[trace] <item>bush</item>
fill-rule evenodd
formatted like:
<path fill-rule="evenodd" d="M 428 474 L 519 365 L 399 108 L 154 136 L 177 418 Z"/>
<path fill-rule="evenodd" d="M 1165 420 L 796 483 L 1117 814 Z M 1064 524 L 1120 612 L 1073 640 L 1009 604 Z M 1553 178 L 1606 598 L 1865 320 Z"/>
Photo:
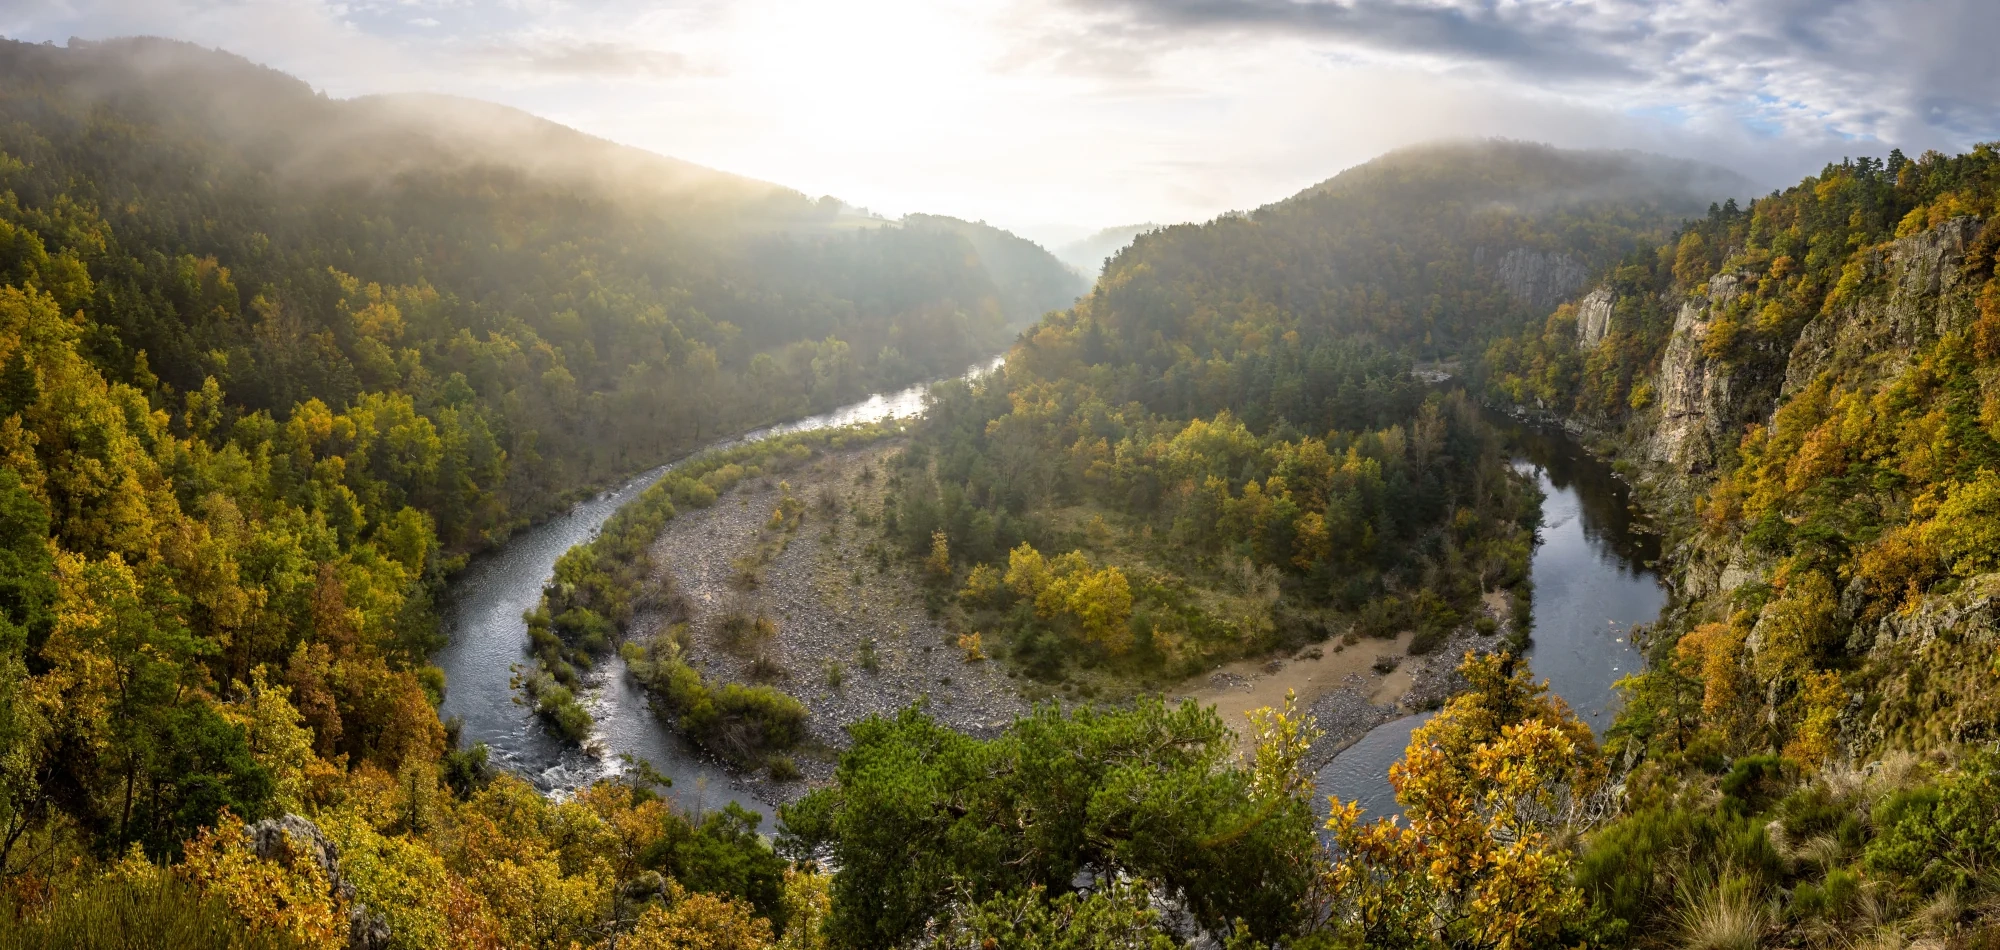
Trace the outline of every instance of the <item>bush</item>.
<path fill-rule="evenodd" d="M 1818 884 L 1802 881 L 1795 889 L 1788 912 L 1794 920 L 1836 919 L 1843 916 L 1853 906 L 1861 891 L 1861 878 L 1854 872 L 1844 868 L 1837 868 L 1828 872 L 1823 881 Z"/>
<path fill-rule="evenodd" d="M 1755 883 L 1775 883 L 1783 876 L 1784 862 L 1763 831 L 1763 823 L 1740 815 L 1688 809 L 1655 807 L 1631 814 L 1592 836 L 1577 868 L 1577 879 L 1595 910 L 1611 922 L 1615 931 L 1634 932 L 1649 924 L 1665 923 L 1661 918 L 1678 899 L 1677 885 L 1698 878 L 1711 878 L 1732 872 L 1749 875 Z"/>
<path fill-rule="evenodd" d="M 1724 796 L 1724 808 L 1736 814 L 1744 815 L 1755 814 L 1766 810 L 1783 790 L 1789 787 L 1788 776 L 1788 764 L 1778 756 L 1768 755 L 1743 756 L 1734 762 L 1730 771 L 1719 784 Z"/>
<path fill-rule="evenodd" d="M 753 766 L 767 761 L 771 753 L 792 748 L 804 737 L 805 707 L 796 699 L 768 686 L 746 686 L 732 683 L 716 688 L 705 682 L 699 673 L 680 659 L 670 644 L 659 645 L 629 667 L 635 677 L 654 694 L 656 711 L 676 719 L 681 730 L 700 747 L 740 766 Z"/>
<path fill-rule="evenodd" d="M 529 676 L 522 687 L 534 701 L 536 714 L 554 733 L 567 740 L 579 744 L 588 738 L 594 724 L 591 714 L 576 700 L 572 690 L 558 682 L 549 674 L 539 672 Z"/>
<path fill-rule="evenodd" d="M 1878 833 L 1865 849 L 1864 860 L 1869 868 L 1897 880 L 1905 889 L 1928 896 L 1948 889 L 1966 893 L 1979 880 L 1979 869 L 1990 866 L 2000 847 L 2000 768 L 1993 753 L 1983 753 L 1970 757 L 1956 770 L 1931 784 L 1893 794 L 1875 810 L 1874 821 Z"/>

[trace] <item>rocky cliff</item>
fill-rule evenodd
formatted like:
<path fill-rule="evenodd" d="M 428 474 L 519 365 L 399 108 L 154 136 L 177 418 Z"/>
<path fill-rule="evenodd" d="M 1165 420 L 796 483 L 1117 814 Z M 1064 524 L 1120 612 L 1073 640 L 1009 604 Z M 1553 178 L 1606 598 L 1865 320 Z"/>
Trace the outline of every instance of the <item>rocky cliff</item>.
<path fill-rule="evenodd" d="M 1631 417 L 1617 439 L 1622 457 L 1634 460 L 1650 506 L 1683 520 L 1732 461 L 1747 426 L 1770 425 L 1786 401 L 1824 378 L 1839 391 L 1877 392 L 1946 335 L 1972 327 L 1979 314 L 1977 296 L 1986 279 L 1966 267 L 1985 225 L 1974 217 L 1962 217 L 1860 252 L 1847 266 L 1842 288 L 1828 295 L 1828 303 L 1789 337 L 1759 333 L 1732 345 L 1713 337 L 1750 307 L 1735 305 L 1765 277 L 1747 269 L 1719 273 L 1681 299 L 1651 382 L 1655 405 Z M 1858 622 L 1859 582 L 1850 583 L 1839 614 L 1853 627 L 1845 649 L 1882 671 L 1877 700 L 1868 711 L 1854 710 L 1846 740 L 1858 751 L 1886 743 L 1963 742 L 2000 716 L 2000 697 L 1986 696 L 1972 684 L 2000 636 L 2000 573 L 1940 586 L 1882 619 Z M 1681 611 L 1727 617 L 1727 596 L 1748 584 L 1767 582 L 1778 555 L 1745 542 L 1746 532 L 1683 531 L 1670 556 L 1670 575 Z M 1599 287 L 1577 302 L 1577 346 L 1588 351 L 1604 340 L 1618 302 L 1608 287 Z M 1755 653 L 1763 623 L 1745 645 Z"/>
<path fill-rule="evenodd" d="M 1816 316 L 1804 329 L 1791 349 L 1784 380 L 1783 396 L 1798 391 L 1826 372 L 1847 384 L 1859 384 L 1900 372 L 1912 354 L 1937 341 L 1944 333 L 1969 326 L 1975 315 L 1974 297 L 1979 286 L 1962 278 L 1966 251 L 1983 229 L 1980 220 L 1960 216 L 1938 227 L 1865 252 L 1860 259 L 1862 286 L 1873 289 Z"/>
<path fill-rule="evenodd" d="M 1590 276 L 1589 268 L 1574 256 L 1563 252 L 1549 252 L 1517 247 L 1505 252 L 1494 265 L 1494 276 L 1511 297 L 1529 307 L 1540 310 L 1552 309 L 1585 285 Z M 1483 247 L 1475 252 L 1475 264 L 1482 262 L 1485 256 Z"/>
<path fill-rule="evenodd" d="M 1577 344 L 1580 349 L 1591 350 L 1600 345 L 1608 333 L 1614 312 L 1615 296 L 1609 287 L 1599 287 L 1576 302 Z"/>
<path fill-rule="evenodd" d="M 1723 460 L 1749 424 L 1767 422 L 1783 400 L 1828 372 L 1843 384 L 1858 385 L 1899 372 L 1910 356 L 1952 329 L 1963 329 L 1973 319 L 1975 287 L 1960 278 L 1967 246 L 1976 239 L 1982 226 L 1975 218 L 1963 217 L 1863 253 L 1858 290 L 1809 320 L 1793 340 L 1758 340 L 1720 356 L 1713 354 L 1709 336 L 1718 319 L 1757 279 L 1744 271 L 1718 274 L 1683 301 L 1652 383 L 1658 406 L 1643 429 L 1642 455 L 1673 480 L 1692 479 L 1695 486 Z M 1579 346 L 1593 346 L 1606 332 L 1591 325 L 1600 310 L 1607 325 L 1614 302 L 1607 288 L 1598 288 L 1578 305 Z"/>

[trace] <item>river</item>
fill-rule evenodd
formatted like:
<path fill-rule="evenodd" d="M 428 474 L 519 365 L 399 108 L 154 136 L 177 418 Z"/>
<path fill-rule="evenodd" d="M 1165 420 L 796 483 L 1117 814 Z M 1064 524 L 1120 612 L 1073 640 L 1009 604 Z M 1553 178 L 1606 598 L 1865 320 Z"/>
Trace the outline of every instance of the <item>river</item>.
<path fill-rule="evenodd" d="M 439 715 L 460 720 L 462 743 L 486 742 L 494 766 L 527 778 L 545 792 L 566 793 L 627 770 L 626 756 L 646 762 L 671 779 L 681 806 L 697 811 L 716 808 L 731 800 L 768 817 L 772 808 L 737 787 L 726 771 L 696 752 L 651 713 L 644 693 L 632 685 L 615 653 L 599 664 L 581 698 L 596 720 L 589 752 L 566 745 L 546 733 L 528 706 L 515 702 L 514 668 L 527 662 L 525 613 L 536 607 L 557 559 L 572 547 L 592 539 L 611 515 L 681 462 L 653 469 L 556 517 L 518 533 L 498 549 L 474 559 L 453 581 L 443 617 L 447 644 L 433 659 L 446 673 L 448 688 Z M 795 432 L 919 415 L 931 383 L 922 383 L 823 413 L 717 442 L 690 456 Z M 1002 365 L 999 357 L 971 367 L 964 377 L 973 379 Z"/>
<path fill-rule="evenodd" d="M 645 761 L 670 778 L 682 806 L 699 811 L 733 801 L 768 817 L 773 809 L 736 785 L 726 771 L 699 754 L 656 718 L 614 654 L 598 666 L 583 697 L 597 724 L 587 753 L 548 736 L 527 706 L 514 702 L 513 668 L 526 661 L 524 613 L 534 608 L 559 556 L 593 537 L 609 517 L 679 462 L 653 469 L 511 539 L 499 549 L 477 559 L 455 578 L 444 616 L 449 643 L 434 659 L 447 674 L 449 689 L 439 714 L 461 719 L 464 743 L 485 742 L 497 767 L 526 777 L 545 792 L 564 793 L 628 769 L 624 756 Z M 1615 680 L 1640 668 L 1643 659 L 1628 637 L 1632 624 L 1654 622 L 1667 598 L 1652 564 L 1658 557 L 1658 540 L 1633 513 L 1626 485 L 1561 429 L 1527 424 L 1494 414 L 1521 471 L 1534 474 L 1544 493 L 1543 524 L 1531 568 L 1535 587 L 1530 665 L 1601 735 L 1615 713 Z M 1359 800 L 1372 815 L 1392 814 L 1396 808 L 1386 775 L 1428 713 L 1401 718 L 1377 727 L 1333 759 L 1317 776 L 1321 793 Z M 787 433 L 920 414 L 929 384 L 920 385 L 717 443 L 705 452 Z M 973 378 L 1001 365 L 997 358 L 967 372 Z"/>
<path fill-rule="evenodd" d="M 1532 669 L 1602 736 L 1616 714 L 1615 681 L 1642 667 L 1643 657 L 1628 635 L 1634 625 L 1656 622 L 1667 595 L 1653 564 L 1659 557 L 1659 540 L 1633 511 L 1627 486 L 1600 460 L 1590 455 L 1568 433 L 1553 427 L 1523 423 L 1495 413 L 1489 416 L 1514 454 L 1516 469 L 1534 475 L 1545 495 L 1540 541 L 1532 558 L 1533 602 L 1532 640 L 1526 655 Z M 1413 731 L 1433 714 L 1425 713 L 1397 719 L 1375 728 L 1331 760 L 1317 775 L 1321 793 L 1359 802 L 1368 814 L 1380 816 L 1398 812 L 1387 778 L 1388 767 L 1401 758 Z"/>

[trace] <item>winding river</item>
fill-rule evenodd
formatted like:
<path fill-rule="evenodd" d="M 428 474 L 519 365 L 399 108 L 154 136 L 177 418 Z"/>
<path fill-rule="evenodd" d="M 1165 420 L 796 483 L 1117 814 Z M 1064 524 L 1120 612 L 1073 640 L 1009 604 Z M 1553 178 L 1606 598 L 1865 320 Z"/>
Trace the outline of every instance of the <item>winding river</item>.
<path fill-rule="evenodd" d="M 632 767 L 627 759 L 646 762 L 671 779 L 681 805 L 699 812 L 733 801 L 769 817 L 771 806 L 740 790 L 724 770 L 696 752 L 651 713 L 645 695 L 631 683 L 615 653 L 597 666 L 582 699 L 596 720 L 589 752 L 565 745 L 545 732 L 528 706 L 515 702 L 514 667 L 527 662 L 525 613 L 535 607 L 560 555 L 595 536 L 610 516 L 680 462 L 674 462 L 649 471 L 558 516 L 515 535 L 500 548 L 476 559 L 454 579 L 443 617 L 448 643 L 433 659 L 447 674 L 448 690 L 439 715 L 461 720 L 463 744 L 487 743 L 494 766 L 525 777 L 545 792 L 566 793 Z M 765 428 L 707 446 L 704 453 L 790 433 L 920 414 L 931 383 L 923 383 L 799 420 Z M 972 379 L 998 368 L 1000 357 L 973 366 L 964 376 Z"/>
<path fill-rule="evenodd" d="M 546 792 L 565 793 L 632 768 L 630 761 L 644 761 L 672 779 L 682 805 L 700 812 L 732 801 L 769 817 L 772 808 L 737 786 L 729 775 L 661 724 L 614 654 L 598 666 L 583 697 L 597 723 L 588 753 L 550 737 L 510 686 L 514 668 L 525 661 L 525 613 L 534 607 L 557 559 L 572 546 L 590 540 L 612 514 L 679 462 L 653 469 L 509 540 L 503 547 L 477 559 L 455 579 L 444 617 L 449 643 L 434 659 L 448 676 L 449 690 L 439 713 L 460 719 L 464 743 L 485 742 L 497 767 L 524 776 Z M 1615 680 L 1639 668 L 1643 659 L 1628 637 L 1632 624 L 1654 622 L 1667 598 L 1651 563 L 1658 557 L 1658 541 L 1633 513 L 1625 484 L 1566 433 L 1494 414 L 1521 471 L 1534 474 L 1545 494 L 1541 542 L 1533 555 L 1534 605 L 1533 643 L 1527 655 L 1535 671 L 1601 734 L 1614 716 Z M 1396 811 L 1386 775 L 1428 713 L 1401 718 L 1374 729 L 1334 758 L 1317 776 L 1321 793 L 1360 800 L 1367 812 L 1380 815 Z M 929 384 L 921 384 L 790 423 L 769 427 L 709 446 L 710 451 L 793 432 L 920 414 Z M 967 378 L 993 371 L 1000 359 L 972 367 Z"/>
<path fill-rule="evenodd" d="M 1633 512 L 1628 489 L 1607 464 L 1587 453 L 1568 433 L 1553 427 L 1524 423 L 1496 413 L 1489 417 L 1514 453 L 1516 469 L 1534 475 L 1545 495 L 1540 542 L 1532 558 L 1531 573 L 1534 586 L 1532 640 L 1526 655 L 1535 676 L 1542 678 L 1602 737 L 1616 713 L 1615 681 L 1641 668 L 1643 657 L 1628 635 L 1635 624 L 1654 623 L 1666 601 L 1666 592 L 1652 564 L 1660 556 L 1658 539 Z M 1331 760 L 1317 775 L 1321 793 L 1359 802 L 1367 813 L 1379 816 L 1398 812 L 1387 778 L 1388 767 L 1401 758 L 1413 731 L 1433 714 L 1425 713 L 1397 719 L 1375 728 Z"/>

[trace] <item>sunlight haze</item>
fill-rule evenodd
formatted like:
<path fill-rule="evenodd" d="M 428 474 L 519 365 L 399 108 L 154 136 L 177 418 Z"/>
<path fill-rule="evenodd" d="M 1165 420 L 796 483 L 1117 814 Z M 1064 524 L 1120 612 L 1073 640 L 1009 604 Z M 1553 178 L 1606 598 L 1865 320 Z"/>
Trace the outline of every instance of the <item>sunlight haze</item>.
<path fill-rule="evenodd" d="M 0 35 L 37 42 L 152 34 L 223 48 L 294 74 L 332 95 L 431 90 L 503 102 L 613 140 L 849 202 L 891 216 L 920 210 L 993 221 L 1053 246 L 1128 221 L 1189 221 L 1269 202 L 1394 147 L 1437 138 L 1503 136 L 1585 147 L 1629 147 L 1718 162 L 1773 185 L 1852 152 L 1962 148 L 1996 134 L 1995 108 L 1964 93 L 1992 86 L 1996 68 L 1973 40 L 1997 15 L 1974 0 L 1719 3 L 1389 2 L 958 0 L 607 2 L 420 0 L 23 0 L 0 9 Z"/>

